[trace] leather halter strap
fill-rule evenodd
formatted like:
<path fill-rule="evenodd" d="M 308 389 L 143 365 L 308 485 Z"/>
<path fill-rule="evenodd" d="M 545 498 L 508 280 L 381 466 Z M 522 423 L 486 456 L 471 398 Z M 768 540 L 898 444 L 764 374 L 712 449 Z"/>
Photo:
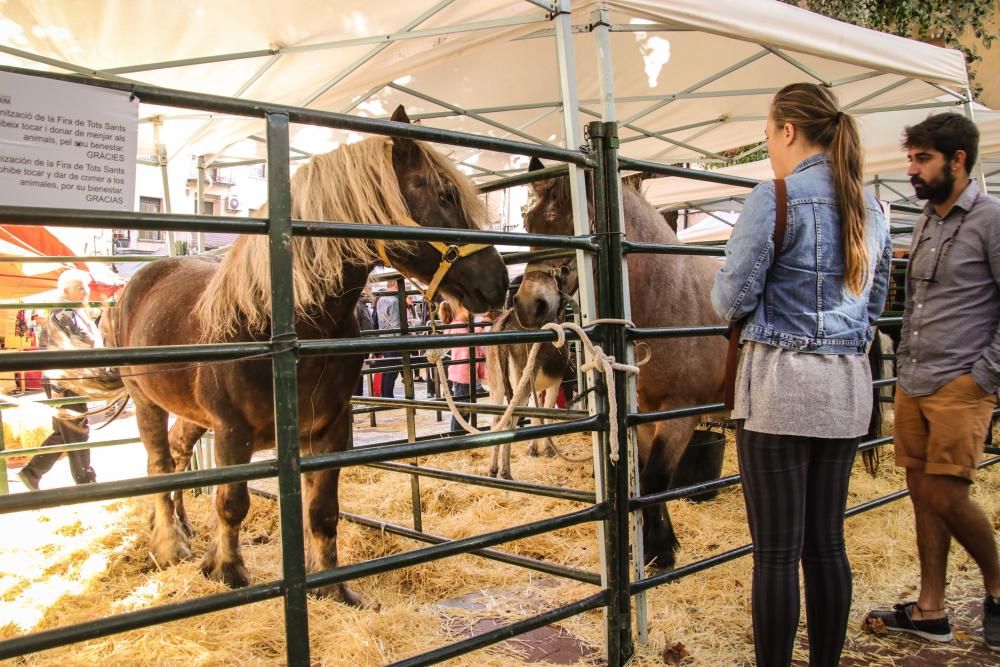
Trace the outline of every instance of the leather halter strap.
<path fill-rule="evenodd" d="M 437 241 L 427 242 L 441 254 L 441 261 L 431 280 L 426 287 L 421 287 L 421 282 L 414 276 L 409 274 L 394 266 L 389 259 L 383 240 L 376 240 L 376 246 L 378 254 L 385 266 L 396 269 L 419 288 L 428 304 L 432 303 L 440 285 L 448 272 L 456 262 L 463 258 L 485 249 L 493 247 L 492 244 L 473 243 L 457 244 L 448 244 Z M 423 227 L 409 216 L 393 221 L 398 225 L 414 227 Z M 386 153 L 391 167 L 392 161 L 392 140 L 387 140 L 386 145 Z"/>

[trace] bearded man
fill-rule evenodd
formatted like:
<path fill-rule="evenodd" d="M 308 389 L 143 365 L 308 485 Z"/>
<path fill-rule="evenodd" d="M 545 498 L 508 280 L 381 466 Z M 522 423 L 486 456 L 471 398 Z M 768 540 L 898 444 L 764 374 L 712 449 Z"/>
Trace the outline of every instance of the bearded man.
<path fill-rule="evenodd" d="M 910 164 L 907 172 L 918 197 L 929 202 L 915 224 L 906 281 L 906 296 L 898 358 L 898 384 L 895 402 L 894 444 L 896 465 L 905 469 L 915 516 L 921 582 L 918 600 L 871 612 L 866 622 L 881 621 L 889 631 L 905 632 L 935 641 L 951 641 L 952 633 L 945 602 L 947 559 L 953 536 L 981 568 L 985 590 L 983 632 L 986 646 L 1000 652 L 1000 563 L 992 523 L 969 493 L 983 454 L 984 437 L 990 427 L 1000 381 L 1000 200 L 981 191 L 969 175 L 977 158 L 979 134 L 974 123 L 962 115 L 945 112 L 906 129 L 903 142 Z"/>

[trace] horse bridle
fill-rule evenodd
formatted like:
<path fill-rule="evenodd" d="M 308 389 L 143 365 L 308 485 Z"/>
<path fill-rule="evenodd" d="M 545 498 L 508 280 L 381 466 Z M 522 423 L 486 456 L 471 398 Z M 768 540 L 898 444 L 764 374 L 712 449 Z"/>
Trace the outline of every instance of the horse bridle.
<path fill-rule="evenodd" d="M 486 249 L 493 247 L 492 244 L 473 243 L 457 244 L 447 244 L 437 241 L 429 241 L 430 245 L 434 247 L 442 256 L 437 269 L 426 287 L 421 287 L 421 281 L 414 276 L 408 274 L 392 264 L 388 257 L 383 240 L 376 240 L 377 253 L 385 266 L 397 269 L 419 288 L 426 302 L 430 307 L 441 283 L 451 268 L 461 259 Z M 423 227 L 410 218 L 403 218 L 397 222 L 403 226 Z"/>
<path fill-rule="evenodd" d="M 453 265 L 461 259 L 483 250 L 493 247 L 492 244 L 472 243 L 447 244 L 439 241 L 429 241 L 430 245 L 434 247 L 442 256 L 437 269 L 426 287 L 421 287 L 421 281 L 414 276 L 408 274 L 392 264 L 385 249 L 385 241 L 376 239 L 376 247 L 379 256 L 386 267 L 395 268 L 420 289 L 431 313 L 436 307 L 433 299 L 436 294 L 441 283 Z M 396 221 L 398 225 L 414 227 L 423 227 L 410 217 L 404 217 Z M 393 144 L 391 140 L 386 142 L 386 153 L 390 166 L 392 163 L 392 150 Z"/>

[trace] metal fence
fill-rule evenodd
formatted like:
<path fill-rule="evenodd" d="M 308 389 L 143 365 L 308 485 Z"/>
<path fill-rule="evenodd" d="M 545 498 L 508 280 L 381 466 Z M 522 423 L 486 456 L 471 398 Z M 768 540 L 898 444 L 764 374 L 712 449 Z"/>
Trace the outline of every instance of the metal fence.
<path fill-rule="evenodd" d="M 105 212 L 0 206 L 0 217 L 12 223 L 269 235 L 272 289 L 272 328 L 270 341 L 165 347 L 29 352 L 0 358 L 0 371 L 231 360 L 266 354 L 273 362 L 277 459 L 240 465 L 0 497 L 0 513 L 277 477 L 282 547 L 282 578 L 237 590 L 0 641 L 0 658 L 12 657 L 84 640 L 279 597 L 284 601 L 287 663 L 294 665 L 310 664 L 307 590 L 458 554 L 472 554 L 600 586 L 600 591 L 575 602 L 396 663 L 415 666 L 443 661 L 589 610 L 606 610 L 606 655 L 609 666 L 623 665 L 634 653 L 632 615 L 635 606 L 640 640 L 645 632 L 642 594 L 649 589 L 749 553 L 750 546 L 741 546 L 660 575 L 643 579 L 641 555 L 631 553 L 634 518 L 642 507 L 738 483 L 737 476 L 644 497 L 629 486 L 634 427 L 643 423 L 722 411 L 722 404 L 700 405 L 653 413 L 638 413 L 631 383 L 622 373 L 614 376 L 619 443 L 610 443 L 608 391 L 599 377 L 587 413 L 570 413 L 563 423 L 439 439 L 418 439 L 409 427 L 406 440 L 303 458 L 298 451 L 296 356 L 355 354 L 555 340 L 553 332 L 514 332 L 412 337 L 403 326 L 397 335 L 341 340 L 297 340 L 294 334 L 291 286 L 291 237 L 321 235 L 372 239 L 441 240 L 532 246 L 594 255 L 597 281 L 592 287 L 590 271 L 581 271 L 582 289 L 596 291 L 596 318 L 624 319 L 629 301 L 622 257 L 639 252 L 721 254 L 721 248 L 642 244 L 625 241 L 618 169 L 635 169 L 714 181 L 723 176 L 618 158 L 617 124 L 597 122 L 589 124 L 590 146 L 576 151 L 297 108 L 4 67 L 10 71 L 129 91 L 145 102 L 265 119 L 267 129 L 269 216 L 266 220 L 227 217 Z M 594 235 L 562 237 L 497 232 L 367 226 L 291 219 L 288 128 L 294 122 L 554 159 L 569 163 L 571 177 L 582 167 L 593 169 Z M 370 465 L 409 474 L 579 501 L 587 506 L 571 513 L 456 541 L 421 531 L 417 516 L 414 529 L 347 514 L 349 520 L 430 543 L 427 547 L 320 572 L 306 573 L 303 549 L 300 473 L 355 465 Z M 472 449 L 582 431 L 595 434 L 595 490 L 567 490 L 393 463 L 397 460 Z M 584 523 L 597 523 L 602 540 L 602 572 L 588 572 L 494 550 L 498 544 Z M 722 335 L 724 328 L 715 326 L 641 329 L 615 323 L 587 327 L 588 334 L 618 360 L 628 360 L 633 342 L 654 337 Z M 558 168 L 505 180 L 490 189 L 551 177 Z M 876 507 L 906 495 L 903 491 L 848 510 L 850 515 Z M 388 400 L 385 406 L 436 409 L 441 406 Z M 621 454 L 616 463 L 609 456 L 613 445 Z M 890 441 L 885 438 L 863 444 L 872 447 Z M 409 358 L 402 357 L 402 369 L 409 369 Z M 496 408 L 471 405 L 484 413 Z"/>

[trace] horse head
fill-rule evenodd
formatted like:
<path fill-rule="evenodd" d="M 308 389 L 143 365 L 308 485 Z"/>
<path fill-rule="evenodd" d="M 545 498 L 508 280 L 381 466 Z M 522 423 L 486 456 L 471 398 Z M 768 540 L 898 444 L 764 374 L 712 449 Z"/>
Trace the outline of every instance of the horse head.
<path fill-rule="evenodd" d="M 523 327 L 538 328 L 547 323 L 561 321 L 566 306 L 570 298 L 578 289 L 578 275 L 575 257 L 570 259 L 546 260 L 530 263 L 525 270 L 524 278 L 515 297 L 514 309 L 518 320 Z M 530 233 L 569 235 L 573 233 L 573 214 L 568 177 L 562 177 L 535 182 L 531 186 L 534 196 L 534 204 L 524 217 L 526 230 Z M 529 164 L 529 171 L 536 171 L 544 167 L 538 158 L 533 158 Z"/>
<path fill-rule="evenodd" d="M 492 245 L 469 243 L 418 242 L 393 249 L 380 247 L 381 259 L 405 275 L 427 285 L 426 295 L 431 299 L 438 290 L 456 299 L 471 312 L 479 313 L 502 304 L 508 287 L 508 274 L 500 255 Z M 399 224 L 452 229 L 477 229 L 485 218 L 485 212 L 474 185 L 445 158 L 424 144 L 405 138 L 392 138 L 390 146 L 393 168 L 410 220 L 394 221 Z M 411 122 L 400 105 L 390 120 L 405 123 Z"/>

